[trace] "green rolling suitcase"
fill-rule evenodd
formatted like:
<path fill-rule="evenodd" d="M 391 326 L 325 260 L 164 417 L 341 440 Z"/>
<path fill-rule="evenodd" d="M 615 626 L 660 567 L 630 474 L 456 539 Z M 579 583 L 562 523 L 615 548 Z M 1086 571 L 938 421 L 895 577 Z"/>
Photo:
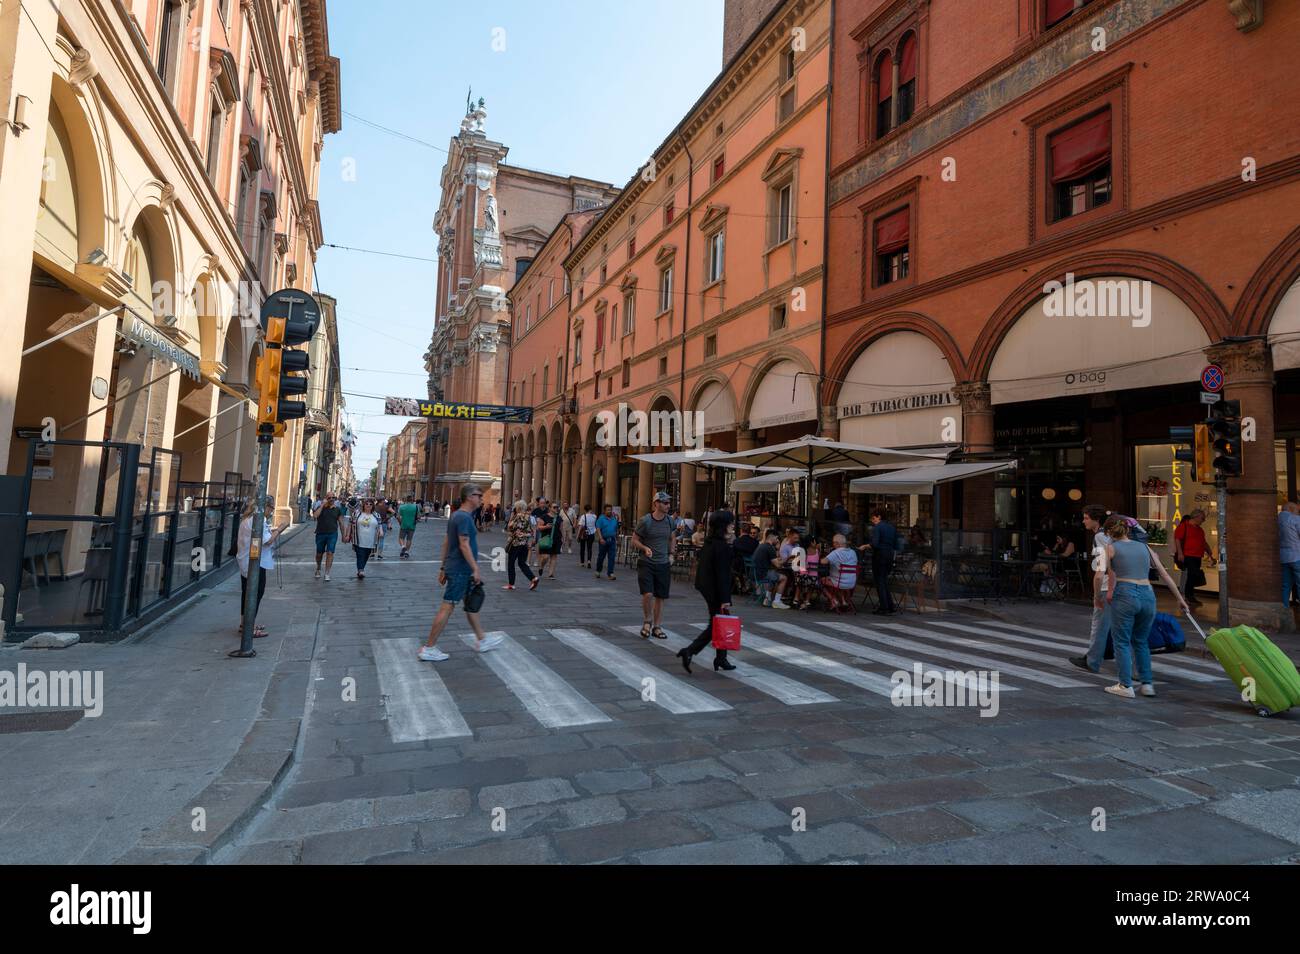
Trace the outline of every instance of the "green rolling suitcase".
<path fill-rule="evenodd" d="M 1244 700 L 1254 707 L 1259 715 L 1266 716 L 1281 712 L 1300 704 L 1300 674 L 1291 659 L 1261 632 L 1249 626 L 1240 625 L 1235 627 L 1215 630 L 1205 640 L 1207 647 L 1242 692 Z M 1253 688 L 1253 693 L 1248 694 L 1248 686 Z M 1192 624 L 1201 632 L 1194 619 Z"/>

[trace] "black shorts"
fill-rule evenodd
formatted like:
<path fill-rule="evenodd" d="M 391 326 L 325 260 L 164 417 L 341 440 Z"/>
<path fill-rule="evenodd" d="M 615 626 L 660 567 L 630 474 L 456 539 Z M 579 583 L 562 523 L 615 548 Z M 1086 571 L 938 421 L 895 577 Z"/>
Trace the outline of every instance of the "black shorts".
<path fill-rule="evenodd" d="M 638 566 L 638 578 L 639 592 L 643 595 L 652 593 L 656 598 L 665 599 L 669 597 L 670 577 L 670 564 L 658 564 L 641 561 Z"/>

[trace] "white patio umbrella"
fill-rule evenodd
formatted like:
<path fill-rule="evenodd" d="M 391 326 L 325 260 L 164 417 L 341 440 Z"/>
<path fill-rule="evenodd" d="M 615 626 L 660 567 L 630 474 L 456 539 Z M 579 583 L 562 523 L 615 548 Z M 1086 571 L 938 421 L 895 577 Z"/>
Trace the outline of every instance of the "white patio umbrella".
<path fill-rule="evenodd" d="M 866 469 L 881 465 L 907 466 L 925 462 L 942 463 L 948 455 L 942 451 L 918 452 L 847 443 L 811 435 L 806 435 L 795 440 L 717 457 L 710 462 L 718 465 L 735 464 L 749 465 L 760 469 L 781 468 L 793 469 L 801 472 L 806 482 L 805 503 L 805 520 L 811 519 L 811 493 L 812 481 L 817 472 L 838 469 Z"/>

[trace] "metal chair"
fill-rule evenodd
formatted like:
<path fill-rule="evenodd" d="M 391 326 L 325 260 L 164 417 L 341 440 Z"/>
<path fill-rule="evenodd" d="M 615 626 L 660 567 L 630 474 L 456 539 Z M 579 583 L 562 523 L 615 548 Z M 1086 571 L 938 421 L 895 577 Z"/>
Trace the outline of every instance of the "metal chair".
<path fill-rule="evenodd" d="M 66 573 L 62 555 L 68 531 L 65 528 L 48 532 L 49 539 L 45 551 L 41 556 L 43 572 L 47 586 L 50 580 L 49 566 L 48 559 L 53 558 L 58 559 L 59 571 L 59 579 L 66 578 Z"/>

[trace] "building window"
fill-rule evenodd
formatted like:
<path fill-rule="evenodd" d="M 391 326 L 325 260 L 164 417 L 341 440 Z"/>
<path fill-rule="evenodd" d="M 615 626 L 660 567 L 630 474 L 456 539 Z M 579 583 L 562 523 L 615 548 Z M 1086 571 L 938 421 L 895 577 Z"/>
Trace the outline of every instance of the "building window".
<path fill-rule="evenodd" d="M 629 240 L 628 245 L 628 260 L 632 259 L 636 253 L 636 237 L 632 236 Z"/>
<path fill-rule="evenodd" d="M 574 339 L 574 354 L 573 365 L 576 367 L 582 363 L 582 332 L 576 332 Z"/>
<path fill-rule="evenodd" d="M 560 393 L 564 387 L 564 377 L 565 365 L 563 356 L 557 355 L 557 372 L 556 379 L 557 393 Z"/>
<path fill-rule="evenodd" d="M 614 339 L 618 328 L 618 304 L 614 304 L 612 308 L 610 326 L 609 324 L 610 339 L 611 343 Z"/>
<path fill-rule="evenodd" d="M 796 63 L 795 56 L 795 52 L 793 48 L 789 48 L 782 52 L 780 60 L 780 82 L 784 83 L 794 79 Z"/>
<path fill-rule="evenodd" d="M 224 129 L 225 111 L 218 100 L 215 91 L 212 95 L 213 99 L 210 115 L 208 134 L 207 152 L 205 165 L 208 176 L 215 184 L 218 177 L 221 152 L 221 142 Z"/>
<path fill-rule="evenodd" d="M 908 33 L 903 42 L 899 58 L 897 102 L 897 120 L 895 125 L 900 125 L 908 121 L 915 111 L 917 78 L 917 42 L 915 33 Z"/>
<path fill-rule="evenodd" d="M 1047 149 L 1053 200 L 1053 222 L 1077 215 L 1109 202 L 1112 194 L 1111 135 L 1111 112 L 1108 108 L 1049 136 Z"/>
<path fill-rule="evenodd" d="M 627 293 L 624 298 L 624 319 L 622 332 L 624 336 L 632 334 L 635 328 L 635 291 Z"/>
<path fill-rule="evenodd" d="M 522 257 L 516 259 L 515 282 L 517 283 L 530 266 L 533 260 L 532 258 Z"/>
<path fill-rule="evenodd" d="M 795 88 L 792 86 L 780 94 L 778 100 L 778 121 L 783 122 L 793 115 L 795 108 Z"/>
<path fill-rule="evenodd" d="M 771 313 L 770 320 L 770 331 L 775 332 L 785 329 L 787 325 L 787 305 L 783 303 L 774 306 Z"/>
<path fill-rule="evenodd" d="M 667 356 L 661 356 L 659 359 L 658 366 L 659 370 L 658 373 L 661 378 L 667 376 L 668 372 L 668 360 Z"/>
<path fill-rule="evenodd" d="M 704 343 L 704 356 L 706 360 L 715 357 L 717 353 L 717 334 L 706 336 Z"/>
<path fill-rule="evenodd" d="M 793 182 L 791 178 L 769 189 L 770 212 L 769 246 L 779 245 L 792 237 L 794 225 L 793 212 Z"/>
<path fill-rule="evenodd" d="M 1078 10 L 1085 6 L 1091 0 L 1044 0 L 1044 28 L 1049 28 L 1071 16 Z"/>
<path fill-rule="evenodd" d="M 877 93 L 876 100 L 876 137 L 882 137 L 891 130 L 892 107 L 892 82 L 893 66 L 891 57 L 887 52 L 879 58 L 875 72 Z"/>
<path fill-rule="evenodd" d="M 725 230 L 720 230 L 710 235 L 706 240 L 706 284 L 711 284 L 721 280 L 724 272 L 725 254 Z"/>
<path fill-rule="evenodd" d="M 596 322 L 593 349 L 593 353 L 600 352 L 603 347 L 605 323 L 605 313 L 603 310 L 596 313 Z"/>
<path fill-rule="evenodd" d="M 614 387 L 614 378 L 612 374 L 605 380 L 607 381 L 606 394 L 607 396 L 612 395 Z"/>
<path fill-rule="evenodd" d="M 625 359 L 622 363 L 622 387 L 625 389 L 630 386 L 630 359 Z"/>
<path fill-rule="evenodd" d="M 795 74 L 795 52 L 792 48 L 782 52 L 780 59 L 778 89 L 778 122 L 782 122 L 789 118 L 794 112 L 796 101 L 794 80 Z"/>
<path fill-rule="evenodd" d="M 670 310 L 672 303 L 673 269 L 670 266 L 661 270 L 659 282 L 659 313 L 661 314 Z"/>
<path fill-rule="evenodd" d="M 721 154 L 714 159 L 712 169 L 712 182 L 716 183 L 722 178 L 725 172 L 725 155 Z"/>
<path fill-rule="evenodd" d="M 553 278 L 548 281 L 548 308 L 552 306 L 554 302 L 554 280 Z"/>
<path fill-rule="evenodd" d="M 542 385 L 542 400 L 546 401 L 549 395 L 549 365 L 545 365 L 543 370 Z"/>
<path fill-rule="evenodd" d="M 664 207 L 664 225 L 666 226 L 671 224 L 674 218 L 675 211 L 674 204 L 674 199 L 670 197 Z"/>
<path fill-rule="evenodd" d="M 184 12 L 180 0 L 165 0 L 162 9 L 157 61 L 157 72 L 169 96 L 174 92 L 174 85 L 182 49 L 181 43 L 184 27 Z"/>
<path fill-rule="evenodd" d="M 876 265 L 876 283 L 879 287 L 907 277 L 909 264 L 909 208 L 905 207 L 876 220 L 874 232 L 874 257 Z"/>
<path fill-rule="evenodd" d="M 525 309 L 525 332 L 531 328 L 531 304 L 526 304 Z"/>

